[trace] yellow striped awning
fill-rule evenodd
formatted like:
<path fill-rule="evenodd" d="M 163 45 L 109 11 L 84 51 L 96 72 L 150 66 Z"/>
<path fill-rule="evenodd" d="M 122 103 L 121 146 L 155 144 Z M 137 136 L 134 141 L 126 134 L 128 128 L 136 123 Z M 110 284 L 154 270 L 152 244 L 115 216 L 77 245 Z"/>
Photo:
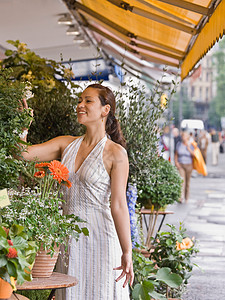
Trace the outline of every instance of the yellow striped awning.
<path fill-rule="evenodd" d="M 97 45 L 104 49 L 105 52 L 110 54 L 123 61 L 123 60 L 141 70 L 141 65 L 146 61 L 151 63 L 155 66 L 164 65 L 180 70 L 182 80 L 189 74 L 196 64 L 225 32 L 225 0 L 128 0 L 124 1 L 118 0 L 63 0 L 69 9 L 79 21 Z"/>

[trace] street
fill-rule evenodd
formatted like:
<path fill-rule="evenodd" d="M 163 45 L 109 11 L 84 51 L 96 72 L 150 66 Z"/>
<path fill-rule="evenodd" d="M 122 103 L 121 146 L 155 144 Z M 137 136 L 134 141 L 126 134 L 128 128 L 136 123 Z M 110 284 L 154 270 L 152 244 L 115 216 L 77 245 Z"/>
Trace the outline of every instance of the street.
<path fill-rule="evenodd" d="M 168 209 L 174 211 L 174 215 L 168 215 L 163 225 L 162 230 L 167 229 L 166 223 L 177 225 L 182 221 L 187 229 L 187 233 L 190 237 L 194 236 L 199 242 L 199 252 L 193 261 L 198 264 L 201 269 L 194 267 L 192 276 L 190 277 L 186 293 L 182 297 L 183 300 L 225 300 L 225 212 L 225 153 L 219 155 L 219 161 L 218 166 L 211 166 L 211 151 L 209 146 L 207 164 L 208 176 L 204 177 L 195 173 L 191 179 L 191 188 L 190 199 L 187 204 L 177 204 L 169 206 Z"/>

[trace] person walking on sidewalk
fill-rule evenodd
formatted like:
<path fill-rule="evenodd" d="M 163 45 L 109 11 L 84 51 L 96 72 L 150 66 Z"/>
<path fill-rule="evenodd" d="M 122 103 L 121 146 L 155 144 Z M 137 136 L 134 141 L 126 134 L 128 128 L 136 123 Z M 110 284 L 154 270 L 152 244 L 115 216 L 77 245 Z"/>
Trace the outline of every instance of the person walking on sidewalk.
<path fill-rule="evenodd" d="M 199 141 L 199 147 L 205 162 L 206 164 L 207 156 L 208 140 L 208 139 L 206 135 L 206 132 L 204 130 L 200 132 Z"/>
<path fill-rule="evenodd" d="M 194 148 L 190 141 L 190 136 L 187 131 L 183 131 L 181 135 L 181 141 L 177 143 L 174 160 L 175 160 L 175 164 L 180 174 L 183 179 L 182 194 L 180 201 L 182 203 L 185 199 L 185 202 L 187 202 L 189 198 L 190 186 L 190 180 L 193 167 L 193 162 Z"/>
<path fill-rule="evenodd" d="M 216 165 L 218 164 L 219 148 L 220 143 L 219 142 L 219 136 L 215 129 L 213 129 L 211 130 L 211 134 L 212 150 L 212 165 Z"/>

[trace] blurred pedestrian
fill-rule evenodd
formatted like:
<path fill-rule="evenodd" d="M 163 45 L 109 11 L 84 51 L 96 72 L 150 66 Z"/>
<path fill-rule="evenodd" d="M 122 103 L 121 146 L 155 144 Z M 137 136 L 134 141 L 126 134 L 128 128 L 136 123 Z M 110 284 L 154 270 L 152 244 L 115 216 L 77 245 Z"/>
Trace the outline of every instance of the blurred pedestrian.
<path fill-rule="evenodd" d="M 177 143 L 181 141 L 181 138 L 180 133 L 178 128 L 174 127 L 172 131 L 172 133 L 174 140 L 174 151 L 176 148 Z"/>
<path fill-rule="evenodd" d="M 220 144 L 219 140 L 219 136 L 218 132 L 214 129 L 212 129 L 211 132 L 212 151 L 212 165 L 216 165 L 218 164 L 219 148 Z"/>
<path fill-rule="evenodd" d="M 165 160 L 170 160 L 170 131 L 169 126 L 165 126 L 163 132 L 162 136 L 161 137 L 161 143 L 163 151 L 162 150 L 162 155 Z"/>
<path fill-rule="evenodd" d="M 192 172 L 193 166 L 193 162 L 194 148 L 192 144 L 191 144 L 189 132 L 185 131 L 181 133 L 181 141 L 177 143 L 175 154 L 175 164 L 180 174 L 183 179 L 182 194 L 180 201 L 182 203 L 185 199 L 185 202 L 187 202 L 189 198 L 190 184 L 190 180 Z"/>
<path fill-rule="evenodd" d="M 207 158 L 207 153 L 208 143 L 208 139 L 206 133 L 205 129 L 204 131 L 203 129 L 200 133 L 198 143 L 200 149 L 205 162 L 206 164 Z"/>

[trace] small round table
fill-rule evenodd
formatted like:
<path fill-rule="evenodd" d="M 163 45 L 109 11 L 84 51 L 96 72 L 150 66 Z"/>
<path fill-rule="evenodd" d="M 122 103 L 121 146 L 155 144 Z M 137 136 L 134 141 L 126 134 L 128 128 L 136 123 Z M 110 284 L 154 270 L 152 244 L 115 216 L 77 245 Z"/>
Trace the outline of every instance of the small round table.
<path fill-rule="evenodd" d="M 31 281 L 24 282 L 21 286 L 18 285 L 16 286 L 18 291 L 23 290 L 38 290 L 51 289 L 51 292 L 48 298 L 48 300 L 52 299 L 55 293 L 56 289 L 58 289 L 70 287 L 74 286 L 78 284 L 78 280 L 75 277 L 60 273 L 56 272 L 52 272 L 54 273 L 48 278 L 35 278 Z"/>

